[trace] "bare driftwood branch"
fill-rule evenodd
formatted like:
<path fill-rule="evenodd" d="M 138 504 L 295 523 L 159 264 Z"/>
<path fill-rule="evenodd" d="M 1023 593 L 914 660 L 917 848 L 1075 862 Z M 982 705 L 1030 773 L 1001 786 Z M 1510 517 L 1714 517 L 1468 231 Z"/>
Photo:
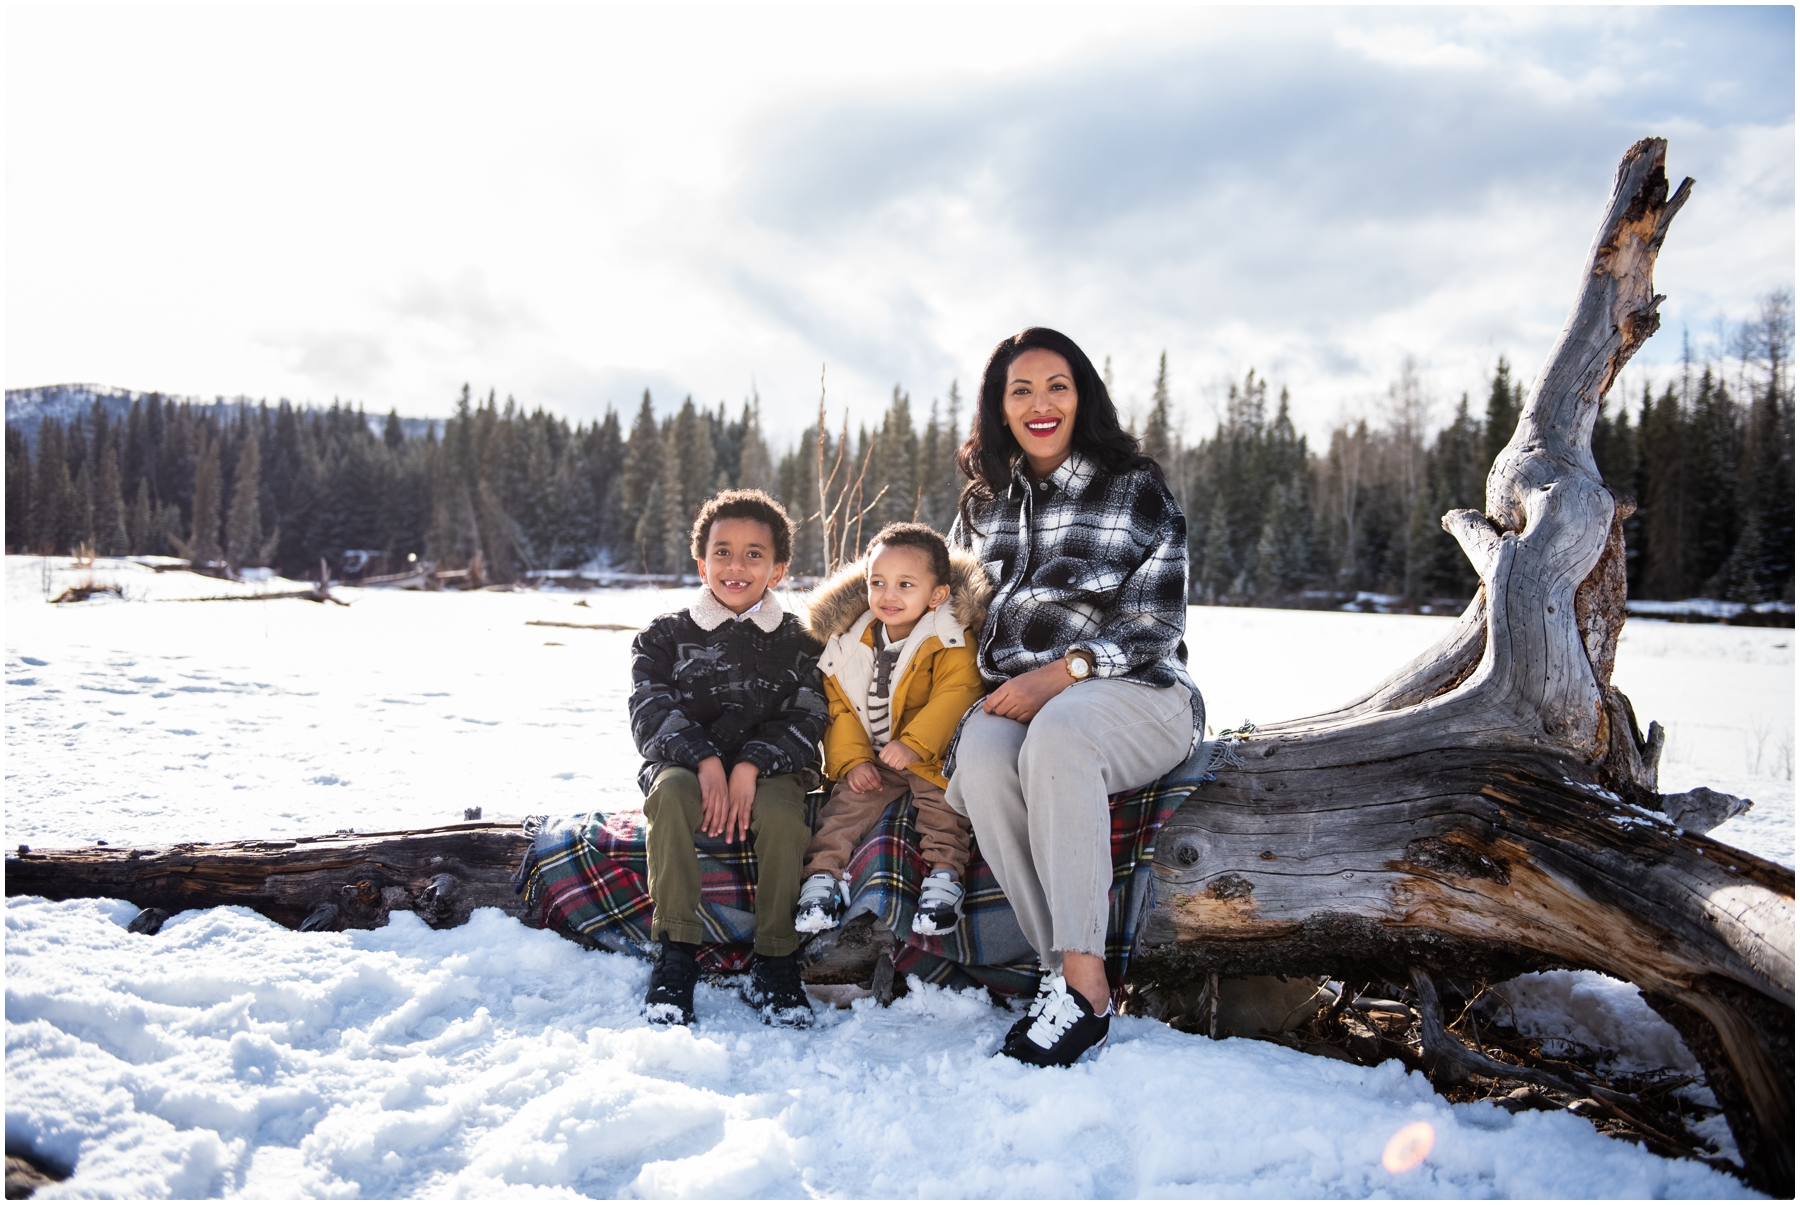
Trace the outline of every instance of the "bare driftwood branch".
<path fill-rule="evenodd" d="M 1406 983 L 1415 973 L 1496 979 L 1550 967 L 1592 968 L 1635 983 L 1684 1032 L 1726 1111 L 1752 1183 L 1776 1195 L 1793 1194 L 1793 872 L 1700 835 L 1742 801 L 1657 793 L 1658 726 L 1641 736 L 1629 702 L 1610 681 L 1626 597 L 1621 523 L 1634 505 L 1604 488 L 1591 453 L 1591 434 L 1607 389 L 1658 323 L 1651 270 L 1672 218 L 1691 192 L 1691 181 L 1669 194 L 1663 140 L 1645 139 L 1626 152 L 1565 327 L 1488 478 L 1486 513 L 1454 511 L 1443 519 L 1481 576 L 1482 591 L 1446 637 L 1379 687 L 1335 712 L 1261 727 L 1234 750 L 1239 763 L 1190 798 L 1159 836 L 1157 898 L 1133 968 L 1148 981 L 1172 984 L 1215 975 L 1322 974 Z M 1444 1075 L 1465 1074 L 1470 1061 L 1441 1049 Z"/>

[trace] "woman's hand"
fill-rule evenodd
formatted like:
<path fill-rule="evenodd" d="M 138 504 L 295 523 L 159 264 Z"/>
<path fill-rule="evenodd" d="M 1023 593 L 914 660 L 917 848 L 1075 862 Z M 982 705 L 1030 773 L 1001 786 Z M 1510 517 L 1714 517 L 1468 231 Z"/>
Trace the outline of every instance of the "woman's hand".
<path fill-rule="evenodd" d="M 982 705 L 986 712 L 1027 725 L 1047 703 L 1075 682 L 1060 660 L 1007 680 L 987 696 Z"/>
<path fill-rule="evenodd" d="M 744 761 L 736 764 L 731 771 L 729 783 L 729 804 L 725 819 L 724 829 L 727 840 L 733 842 L 742 840 L 747 836 L 760 772 L 755 763 Z"/>
<path fill-rule="evenodd" d="M 881 784 L 880 773 L 872 763 L 861 762 L 849 770 L 845 777 L 848 784 L 853 791 L 866 792 L 877 790 Z"/>
<path fill-rule="evenodd" d="M 879 760 L 896 771 L 902 771 L 921 758 L 920 754 L 904 743 L 896 740 L 886 744 L 879 755 Z"/>

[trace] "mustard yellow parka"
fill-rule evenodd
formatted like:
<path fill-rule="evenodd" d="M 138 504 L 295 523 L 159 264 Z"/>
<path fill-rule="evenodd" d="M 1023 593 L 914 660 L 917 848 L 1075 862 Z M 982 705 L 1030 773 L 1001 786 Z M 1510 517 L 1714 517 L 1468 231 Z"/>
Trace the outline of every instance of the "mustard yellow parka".
<path fill-rule="evenodd" d="M 905 664 L 896 667 L 898 675 L 892 690 L 892 736 L 921 755 L 908 769 L 938 786 L 948 786 L 942 772 L 942 757 L 962 716 L 986 691 L 977 664 L 974 642 L 981 629 L 993 586 L 980 564 L 968 554 L 953 550 L 950 600 L 918 621 L 931 628 Z M 866 703 L 867 685 L 873 662 L 874 634 L 867 593 L 867 563 L 859 562 L 846 567 L 815 590 L 808 600 L 809 632 L 825 646 L 820 661 L 831 718 L 823 740 L 826 777 L 839 780 L 854 766 L 876 761 L 867 725 L 854 699 Z"/>

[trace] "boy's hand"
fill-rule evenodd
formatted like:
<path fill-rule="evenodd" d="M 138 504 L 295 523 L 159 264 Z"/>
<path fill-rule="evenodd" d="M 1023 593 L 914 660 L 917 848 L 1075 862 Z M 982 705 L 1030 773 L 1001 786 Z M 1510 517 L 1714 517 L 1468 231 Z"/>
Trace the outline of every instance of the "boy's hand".
<path fill-rule="evenodd" d="M 846 781 L 853 791 L 866 792 L 877 790 L 881 784 L 880 774 L 872 763 L 862 762 L 853 767 L 845 776 Z"/>
<path fill-rule="evenodd" d="M 724 826 L 727 840 L 734 842 L 742 840 L 747 836 L 760 771 L 754 763 L 746 761 L 737 763 L 731 771 L 729 785 L 729 807 Z"/>
<path fill-rule="evenodd" d="M 729 789 L 721 758 L 714 756 L 703 760 L 696 769 L 702 793 L 703 815 L 701 828 L 706 835 L 716 837 L 724 829 L 729 809 Z"/>
<path fill-rule="evenodd" d="M 920 754 L 901 741 L 891 741 L 880 752 L 879 757 L 882 762 L 897 771 L 901 771 L 922 758 Z"/>

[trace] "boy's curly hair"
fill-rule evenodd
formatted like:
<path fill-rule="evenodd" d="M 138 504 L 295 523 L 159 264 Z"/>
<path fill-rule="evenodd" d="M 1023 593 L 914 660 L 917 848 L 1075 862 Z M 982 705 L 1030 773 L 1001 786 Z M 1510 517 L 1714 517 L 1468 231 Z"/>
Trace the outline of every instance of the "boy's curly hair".
<path fill-rule="evenodd" d="M 910 522 L 894 522 L 885 526 L 869 541 L 868 548 L 872 551 L 877 546 L 916 548 L 926 553 L 937 585 L 951 584 L 951 566 L 947 543 L 937 531 L 923 524 Z"/>
<path fill-rule="evenodd" d="M 723 491 L 709 499 L 702 505 L 691 530 L 691 551 L 696 560 L 705 561 L 707 543 L 712 525 L 721 519 L 744 519 L 764 523 L 772 533 L 774 560 L 777 565 L 791 562 L 794 532 L 793 525 L 783 506 L 764 491 L 755 489 L 735 489 Z"/>

